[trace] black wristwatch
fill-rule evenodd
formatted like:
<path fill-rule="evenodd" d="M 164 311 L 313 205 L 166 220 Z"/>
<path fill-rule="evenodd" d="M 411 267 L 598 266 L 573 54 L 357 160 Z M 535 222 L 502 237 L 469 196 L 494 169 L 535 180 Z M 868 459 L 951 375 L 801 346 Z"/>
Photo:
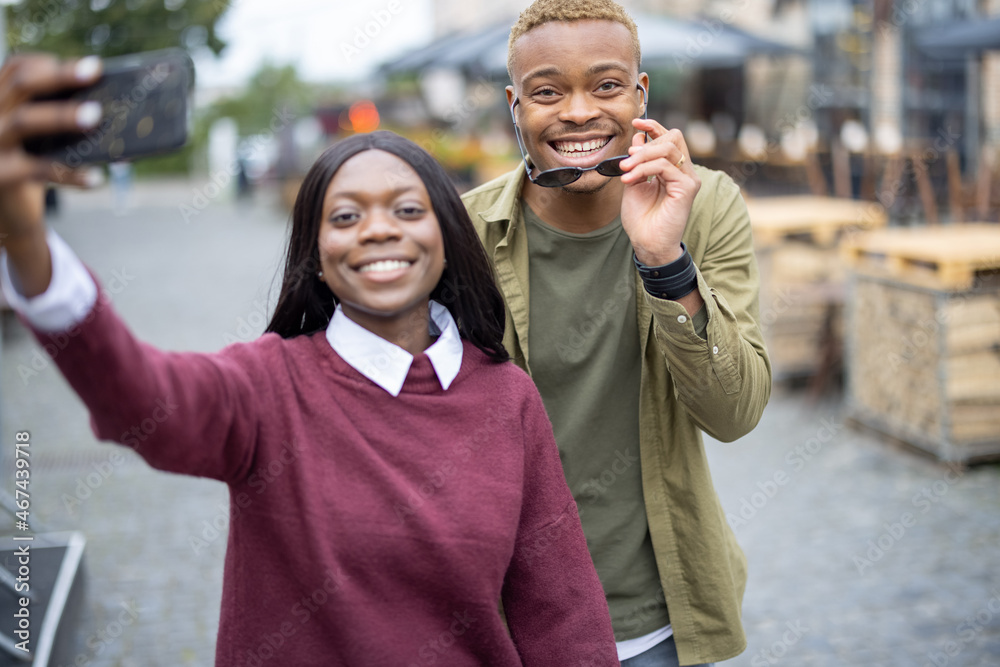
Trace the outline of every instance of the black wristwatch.
<path fill-rule="evenodd" d="M 670 300 L 676 300 L 688 294 L 697 288 L 697 272 L 691 256 L 683 242 L 681 244 L 682 254 L 680 258 L 666 265 L 650 267 L 640 262 L 633 252 L 634 262 L 647 292 L 658 298 Z"/>

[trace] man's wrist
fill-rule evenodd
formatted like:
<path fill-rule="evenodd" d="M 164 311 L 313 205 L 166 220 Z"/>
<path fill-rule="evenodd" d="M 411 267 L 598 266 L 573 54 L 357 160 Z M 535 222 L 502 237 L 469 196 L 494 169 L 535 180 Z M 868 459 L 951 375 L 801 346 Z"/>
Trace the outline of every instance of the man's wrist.
<path fill-rule="evenodd" d="M 681 256 L 672 262 L 659 266 L 646 266 L 634 253 L 634 262 L 647 292 L 653 296 L 663 299 L 676 300 L 691 293 L 697 286 L 697 272 L 692 257 L 688 252 L 685 245 L 681 243 Z"/>
<path fill-rule="evenodd" d="M 653 267 L 660 267 L 668 265 L 681 258 L 684 254 L 685 248 L 683 242 L 678 242 L 677 244 L 669 245 L 664 248 L 660 248 L 655 251 L 645 248 L 634 247 L 634 253 L 639 262 L 646 266 Z"/>

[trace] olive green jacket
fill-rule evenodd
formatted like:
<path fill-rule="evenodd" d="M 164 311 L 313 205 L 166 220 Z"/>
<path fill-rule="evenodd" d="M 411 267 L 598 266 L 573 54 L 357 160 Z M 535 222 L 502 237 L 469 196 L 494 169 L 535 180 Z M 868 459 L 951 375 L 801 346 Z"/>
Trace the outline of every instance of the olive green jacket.
<path fill-rule="evenodd" d="M 649 529 L 681 664 L 723 661 L 741 653 L 747 646 L 740 615 L 746 579 L 746 560 L 725 517 L 712 482 L 700 431 L 727 443 L 743 436 L 755 427 L 770 396 L 771 369 L 759 324 L 758 301 L 759 281 L 747 211 L 736 184 L 724 173 L 697 167 L 703 185 L 696 197 L 683 239 L 698 269 L 698 289 L 708 308 L 707 341 L 698 335 L 683 305 L 649 296 L 635 271 L 638 321 L 642 355 L 640 407 L 640 458 Z M 525 170 L 518 169 L 464 194 L 463 199 L 493 265 L 508 310 L 504 343 L 516 363 L 530 373 L 528 248 L 520 197 Z"/>

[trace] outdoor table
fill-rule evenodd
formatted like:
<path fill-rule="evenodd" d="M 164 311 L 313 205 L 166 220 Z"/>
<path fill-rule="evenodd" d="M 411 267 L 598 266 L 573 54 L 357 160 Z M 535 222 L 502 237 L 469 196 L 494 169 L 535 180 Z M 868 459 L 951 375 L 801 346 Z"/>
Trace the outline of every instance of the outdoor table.
<path fill-rule="evenodd" d="M 772 362 L 773 374 L 776 380 L 811 378 L 813 390 L 817 392 L 829 382 L 841 366 L 843 330 L 842 315 L 846 269 L 837 247 L 839 240 L 860 230 L 884 226 L 887 221 L 886 211 L 877 203 L 831 197 L 808 195 L 747 198 L 747 203 L 761 278 L 760 302 L 761 324 Z"/>

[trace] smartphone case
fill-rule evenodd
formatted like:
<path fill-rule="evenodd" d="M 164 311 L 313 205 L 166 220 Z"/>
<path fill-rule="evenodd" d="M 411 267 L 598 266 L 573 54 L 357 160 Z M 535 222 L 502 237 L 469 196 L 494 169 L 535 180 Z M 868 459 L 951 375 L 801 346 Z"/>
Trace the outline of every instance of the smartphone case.
<path fill-rule="evenodd" d="M 185 144 L 188 132 L 188 98 L 193 82 L 194 65 L 187 53 L 179 48 L 104 59 L 103 76 L 90 87 L 46 98 L 80 101 L 95 100 L 101 103 L 104 112 L 100 125 L 85 133 L 75 133 L 36 138 L 24 143 L 28 152 L 61 162 L 73 168 L 85 164 L 127 160 L 174 151 Z"/>

